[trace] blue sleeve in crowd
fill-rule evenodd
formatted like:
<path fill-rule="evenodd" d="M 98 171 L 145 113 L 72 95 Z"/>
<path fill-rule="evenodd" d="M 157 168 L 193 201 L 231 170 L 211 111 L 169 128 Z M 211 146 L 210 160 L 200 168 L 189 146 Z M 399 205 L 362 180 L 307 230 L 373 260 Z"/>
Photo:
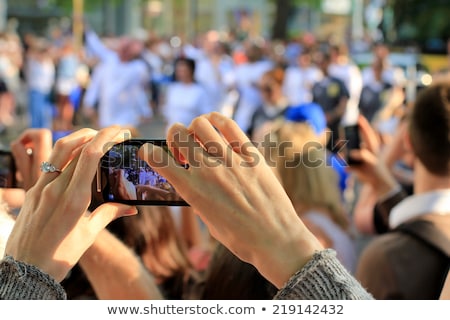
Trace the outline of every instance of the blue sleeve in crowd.
<path fill-rule="evenodd" d="M 330 166 L 337 172 L 339 180 L 339 186 L 342 192 L 346 189 L 347 183 L 346 185 L 348 174 L 345 169 L 346 167 L 346 163 L 345 165 L 344 160 L 337 155 L 333 153 L 329 153 L 327 160 L 328 160 L 328 165 L 332 165 Z"/>

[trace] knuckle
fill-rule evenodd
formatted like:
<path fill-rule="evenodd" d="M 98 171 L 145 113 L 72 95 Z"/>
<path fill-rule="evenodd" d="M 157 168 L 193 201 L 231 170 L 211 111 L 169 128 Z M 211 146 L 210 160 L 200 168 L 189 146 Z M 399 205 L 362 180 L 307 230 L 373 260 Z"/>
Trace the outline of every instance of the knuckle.
<path fill-rule="evenodd" d="M 79 130 L 79 134 L 80 133 L 83 135 L 87 136 L 91 136 L 91 135 L 93 136 L 97 134 L 98 132 L 98 131 L 91 128 L 83 128 Z"/>
<path fill-rule="evenodd" d="M 103 153 L 94 146 L 92 144 L 88 144 L 83 150 L 81 156 L 87 160 L 92 159 L 100 159 L 103 154 Z"/>
<path fill-rule="evenodd" d="M 43 198 L 44 199 L 50 203 L 56 203 L 60 195 L 60 188 L 54 187 L 56 186 L 52 183 L 50 183 L 43 188 L 41 193 Z"/>
<path fill-rule="evenodd" d="M 58 150 L 61 149 L 62 149 L 66 146 L 68 142 L 68 138 L 66 137 L 64 137 L 59 139 L 55 142 L 54 149 Z"/>
<path fill-rule="evenodd" d="M 32 199 L 35 199 L 40 197 L 41 193 L 41 191 L 37 189 L 36 185 L 33 185 L 27 192 L 27 196 Z"/>

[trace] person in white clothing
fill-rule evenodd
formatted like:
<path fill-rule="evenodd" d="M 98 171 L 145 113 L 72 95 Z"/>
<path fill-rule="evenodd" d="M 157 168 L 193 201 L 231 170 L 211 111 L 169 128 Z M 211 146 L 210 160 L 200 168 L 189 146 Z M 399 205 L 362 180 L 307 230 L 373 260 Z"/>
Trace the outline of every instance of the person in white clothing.
<path fill-rule="evenodd" d="M 175 62 L 175 81 L 168 85 L 165 98 L 165 102 L 163 106 L 163 113 L 167 122 L 167 128 L 173 124 L 178 122 L 188 126 L 195 117 L 211 112 L 213 109 L 207 98 L 207 94 L 203 86 L 194 81 L 195 66 L 195 62 L 193 59 L 182 57 L 178 57 Z"/>
<path fill-rule="evenodd" d="M 98 126 L 101 128 L 113 125 L 119 125 L 129 127 L 138 127 L 144 119 L 151 118 L 153 114 L 148 95 L 147 89 L 150 83 L 151 76 L 150 69 L 144 60 L 140 58 L 140 54 L 143 48 L 142 42 L 136 39 L 125 37 L 120 40 L 117 51 L 112 50 L 106 47 L 94 32 L 88 31 L 86 34 L 86 44 L 87 48 L 94 55 L 100 59 L 99 63 L 95 68 L 91 82 L 87 89 L 84 100 L 84 105 L 86 114 L 92 117 L 95 113 L 94 105 L 98 104 Z"/>
<path fill-rule="evenodd" d="M 379 234 L 364 249 L 360 254 L 355 275 L 360 282 L 378 299 L 430 300 L 439 298 L 449 270 L 449 259 L 446 250 L 450 241 L 450 83 L 444 80 L 436 82 L 420 91 L 410 110 L 403 132 L 404 148 L 413 156 L 413 193 L 408 196 L 403 188 L 380 159 L 380 153 L 370 141 L 376 140 L 376 133 L 371 126 L 360 120 L 359 124 L 361 136 L 364 143 L 363 148 L 352 152 L 351 156 L 361 163 L 349 167 L 363 183 L 371 186 L 377 199 L 376 211 L 370 213 L 375 229 Z M 421 263 L 416 263 L 419 256 Z"/>
<path fill-rule="evenodd" d="M 271 70 L 274 66 L 271 61 L 264 59 L 262 48 L 255 44 L 251 44 L 246 51 L 247 62 L 237 66 L 234 71 L 233 83 L 239 93 L 239 99 L 233 118 L 244 132 L 248 131 L 251 121 L 252 116 L 258 107 L 262 102 L 262 97 L 257 85 L 263 74 L 267 71 Z"/>
<path fill-rule="evenodd" d="M 28 109 L 30 117 L 30 128 L 52 128 L 52 123 L 54 110 L 53 104 L 51 102 L 51 94 L 55 80 L 55 65 L 50 51 L 49 44 L 43 39 L 36 39 L 31 45 L 27 53 L 26 60 L 25 77 L 26 75 L 26 83 L 28 90 Z"/>
<path fill-rule="evenodd" d="M 312 102 L 312 88 L 315 83 L 319 81 L 323 76 L 319 68 L 312 64 L 311 50 L 307 49 L 304 49 L 299 55 L 297 61 L 298 61 L 297 65 L 288 67 L 285 73 L 285 77 L 283 85 L 283 90 L 287 98 L 290 105 L 298 105 Z"/>
<path fill-rule="evenodd" d="M 385 43 L 380 42 L 376 42 L 373 46 L 372 51 L 374 56 L 372 64 L 379 61 L 382 65 L 381 80 L 383 83 L 387 83 L 392 86 L 405 86 L 406 77 L 405 72 L 399 67 L 393 66 L 389 60 L 389 55 L 390 51 L 388 47 Z M 368 66 L 362 69 L 362 74 L 363 84 L 366 85 L 377 81 L 377 77 L 374 71 L 372 66 Z"/>
<path fill-rule="evenodd" d="M 341 80 L 345 84 L 346 88 L 349 93 L 349 97 L 345 111 L 345 112 L 342 118 L 342 124 L 353 124 L 357 122 L 359 113 L 358 106 L 363 85 L 361 71 L 357 65 L 351 60 L 348 54 L 348 49 L 346 45 L 343 44 L 339 45 L 334 45 L 330 47 L 330 51 L 331 63 L 329 67 L 329 74 L 334 77 Z"/>
<path fill-rule="evenodd" d="M 216 111 L 219 111 L 225 97 L 228 87 L 225 79 L 233 72 L 234 67 L 234 63 L 228 52 L 225 44 L 219 41 L 219 35 L 217 31 L 209 31 L 205 36 L 202 48 L 202 54 L 196 59 L 196 67 L 194 77 L 197 82 L 203 85 L 208 95 L 208 99 Z"/>

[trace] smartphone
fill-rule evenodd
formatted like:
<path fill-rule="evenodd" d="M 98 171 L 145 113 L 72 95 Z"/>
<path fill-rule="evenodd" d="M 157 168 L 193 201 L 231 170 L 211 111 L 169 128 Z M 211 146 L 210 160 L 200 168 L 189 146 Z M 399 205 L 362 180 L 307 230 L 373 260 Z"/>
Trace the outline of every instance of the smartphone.
<path fill-rule="evenodd" d="M 99 168 L 96 179 L 97 193 L 96 198 L 100 197 L 102 202 L 116 202 L 134 205 L 154 205 L 177 206 L 188 206 L 187 202 L 183 200 L 174 187 L 170 184 L 166 178 L 159 174 L 143 160 L 139 158 L 138 151 L 141 146 L 146 143 L 151 143 L 168 150 L 167 145 L 165 140 L 150 140 L 132 139 L 114 145 L 102 158 L 99 164 Z"/>
<path fill-rule="evenodd" d="M 17 178 L 17 172 L 14 158 L 10 150 L 0 150 L 0 188 L 20 188 Z"/>
<path fill-rule="evenodd" d="M 344 149 L 345 147 L 345 158 L 347 162 L 347 164 L 351 165 L 354 164 L 358 164 L 361 162 L 360 161 L 355 160 L 350 157 L 350 152 L 355 149 L 360 149 L 361 141 L 359 129 L 359 126 L 356 124 L 352 125 L 348 125 L 343 127 L 343 135 L 344 140 L 346 143 Z"/>

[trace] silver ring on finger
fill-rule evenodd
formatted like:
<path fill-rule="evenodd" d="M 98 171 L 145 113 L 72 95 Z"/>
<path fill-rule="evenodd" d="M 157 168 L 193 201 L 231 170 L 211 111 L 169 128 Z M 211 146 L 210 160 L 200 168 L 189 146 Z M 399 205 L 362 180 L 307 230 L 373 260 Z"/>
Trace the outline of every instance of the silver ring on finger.
<path fill-rule="evenodd" d="M 46 173 L 52 173 L 56 172 L 57 173 L 61 173 L 62 171 L 62 170 L 57 168 L 52 164 L 49 162 L 42 162 L 41 166 L 40 167 L 41 172 Z"/>

